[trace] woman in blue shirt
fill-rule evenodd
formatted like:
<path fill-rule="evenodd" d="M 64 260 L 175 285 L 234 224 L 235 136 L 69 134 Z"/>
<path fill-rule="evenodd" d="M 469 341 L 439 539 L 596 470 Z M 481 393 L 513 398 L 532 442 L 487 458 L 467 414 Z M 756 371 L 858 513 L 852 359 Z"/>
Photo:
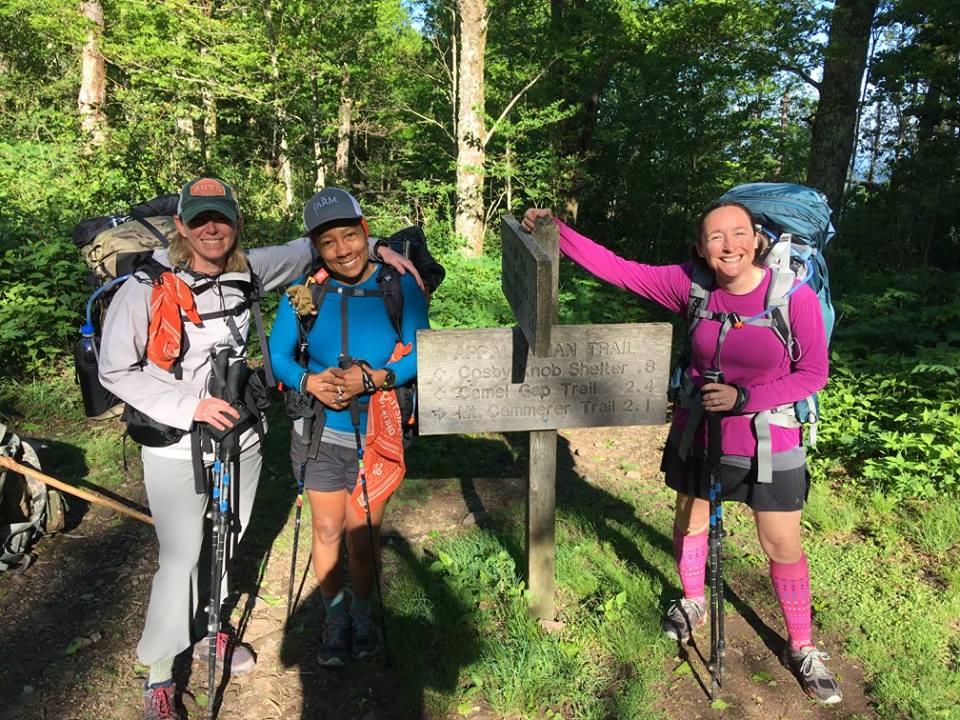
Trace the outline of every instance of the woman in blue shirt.
<path fill-rule="evenodd" d="M 304 223 L 322 264 L 300 284 L 291 288 L 278 310 L 269 344 L 275 375 L 286 387 L 297 388 L 306 400 L 316 399 L 323 407 L 306 442 L 291 442 L 291 456 L 296 470 L 305 462 L 304 483 L 312 513 L 312 559 L 327 614 L 317 661 L 324 665 L 344 665 L 348 660 L 371 656 L 379 649 L 380 635 L 372 616 L 370 601 L 374 582 L 375 558 L 364 515 L 349 506 L 358 477 L 357 437 L 349 406 L 353 398 L 359 403 L 359 433 L 366 435 L 368 407 L 375 394 L 412 381 L 416 374 L 416 330 L 429 327 L 425 297 L 409 273 L 397 278 L 403 301 L 399 336 L 387 310 L 378 266 L 370 260 L 367 245 L 368 230 L 359 204 L 347 191 L 328 187 L 315 195 L 304 207 Z M 346 536 L 352 600 L 347 612 L 340 561 L 340 541 Z M 377 538 L 386 503 L 371 503 L 371 521 Z M 302 319 L 315 315 L 308 333 L 301 341 Z M 305 345 L 305 349 L 298 363 L 298 350 Z M 294 433 L 303 428 L 300 419 Z"/>

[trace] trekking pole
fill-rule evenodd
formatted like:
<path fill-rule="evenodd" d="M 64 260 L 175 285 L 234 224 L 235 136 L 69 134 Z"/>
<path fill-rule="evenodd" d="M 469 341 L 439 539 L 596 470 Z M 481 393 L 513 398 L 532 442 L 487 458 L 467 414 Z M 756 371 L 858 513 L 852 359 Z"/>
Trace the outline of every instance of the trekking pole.
<path fill-rule="evenodd" d="M 389 658 L 383 597 L 375 548 L 375 543 L 371 512 L 369 502 L 363 456 L 364 452 L 361 439 L 359 403 L 355 395 L 349 401 L 351 419 L 354 429 L 358 460 L 359 472 L 359 479 L 363 500 L 369 537 L 376 588 L 379 601 L 380 619 L 385 661 L 389 665 Z M 352 359 L 345 355 L 341 355 L 338 362 L 340 369 L 348 369 L 353 363 Z"/>
<path fill-rule="evenodd" d="M 215 715 L 217 643 L 220 623 L 221 585 L 227 532 L 229 525 L 230 478 L 229 461 L 224 461 L 221 457 L 222 446 L 218 442 L 212 471 L 211 506 L 212 547 L 210 581 L 210 603 L 208 609 L 208 641 L 209 645 L 208 668 L 208 684 L 209 688 L 208 709 L 208 719 L 213 720 Z"/>
<path fill-rule="evenodd" d="M 722 454 L 721 439 L 721 418 L 717 412 L 707 412 L 708 437 L 707 460 L 710 479 L 709 501 L 710 505 L 709 546 L 711 598 L 710 612 L 711 628 L 711 654 L 709 665 L 711 676 L 710 700 L 714 700 L 717 692 L 721 685 L 725 650 L 722 558 L 723 519 L 722 510 L 721 459 Z M 723 371 L 709 368 L 704 374 L 704 383 L 724 383 Z"/>
<path fill-rule="evenodd" d="M 294 609 L 293 594 L 297 568 L 298 544 L 301 522 L 306 465 L 310 446 L 314 417 L 304 417 L 303 422 L 303 433 L 301 437 L 301 443 L 303 447 L 303 457 L 300 465 L 298 483 L 298 493 L 296 501 L 294 536 L 288 589 L 287 612 L 287 619 L 289 619 Z"/>

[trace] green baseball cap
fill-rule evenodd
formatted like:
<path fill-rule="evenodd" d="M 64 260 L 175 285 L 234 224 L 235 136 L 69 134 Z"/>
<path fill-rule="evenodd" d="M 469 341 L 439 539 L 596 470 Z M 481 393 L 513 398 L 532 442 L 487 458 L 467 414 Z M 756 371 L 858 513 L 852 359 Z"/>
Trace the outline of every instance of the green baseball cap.
<path fill-rule="evenodd" d="M 202 212 L 207 211 L 217 211 L 235 223 L 239 214 L 238 207 L 232 188 L 219 179 L 207 177 L 201 177 L 190 181 L 183 186 L 180 195 L 177 212 L 183 222 L 188 222 Z"/>

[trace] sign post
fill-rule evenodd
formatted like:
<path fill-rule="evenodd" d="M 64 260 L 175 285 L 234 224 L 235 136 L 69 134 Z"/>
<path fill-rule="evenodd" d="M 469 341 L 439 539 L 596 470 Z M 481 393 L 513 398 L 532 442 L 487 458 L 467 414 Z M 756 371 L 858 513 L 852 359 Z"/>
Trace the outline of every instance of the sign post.
<path fill-rule="evenodd" d="M 418 331 L 419 430 L 421 435 L 500 431 L 530 431 L 527 516 L 527 575 L 533 615 L 542 620 L 554 620 L 556 469 L 557 428 L 659 424 L 664 422 L 672 327 L 667 323 L 556 326 L 558 277 L 558 237 L 556 225 L 550 220 L 538 220 L 532 239 L 509 214 L 503 218 L 503 290 L 518 320 L 518 327 Z"/>

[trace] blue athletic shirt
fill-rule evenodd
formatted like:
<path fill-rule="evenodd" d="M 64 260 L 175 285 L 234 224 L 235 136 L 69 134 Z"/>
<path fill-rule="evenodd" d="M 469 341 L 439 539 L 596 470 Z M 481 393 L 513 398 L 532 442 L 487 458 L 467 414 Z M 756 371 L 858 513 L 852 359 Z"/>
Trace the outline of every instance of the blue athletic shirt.
<path fill-rule="evenodd" d="M 298 340 L 298 320 L 286 295 L 281 299 L 268 343 L 274 374 L 286 386 L 298 389 L 306 372 L 319 373 L 331 367 L 338 367 L 338 358 L 341 352 L 341 304 L 346 297 L 348 316 L 348 352 L 351 357 L 366 361 L 372 369 L 388 368 L 394 370 L 397 386 L 409 382 L 416 377 L 416 331 L 429 326 L 425 296 L 409 273 L 399 277 L 404 301 L 402 317 L 402 343 L 413 345 L 411 352 L 397 362 L 386 364 L 397 342 L 396 332 L 387 313 L 381 296 L 342 296 L 335 291 L 338 286 L 376 290 L 378 271 L 365 281 L 353 286 L 342 284 L 331 278 L 327 282 L 329 288 L 307 339 L 309 358 L 308 369 L 304 370 L 294 359 Z M 337 411 L 325 406 L 327 428 L 343 432 L 354 432 L 349 410 Z M 365 432 L 367 398 L 361 395 L 360 428 Z M 305 279 L 301 278 L 293 284 L 302 284 Z"/>

